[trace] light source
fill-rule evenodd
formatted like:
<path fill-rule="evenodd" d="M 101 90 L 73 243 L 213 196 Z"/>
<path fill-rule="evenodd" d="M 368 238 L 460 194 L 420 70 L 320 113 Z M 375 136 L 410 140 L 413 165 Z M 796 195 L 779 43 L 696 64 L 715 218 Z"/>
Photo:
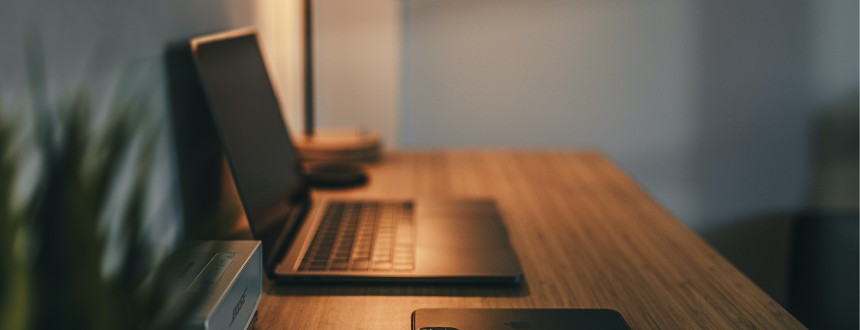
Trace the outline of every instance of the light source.
<path fill-rule="evenodd" d="M 294 143 L 305 161 L 372 161 L 380 158 L 380 142 L 377 134 L 359 129 L 338 129 L 316 130 L 315 125 L 315 111 L 313 63 L 313 8 L 312 0 L 304 0 L 304 20 L 305 24 L 304 43 L 304 83 L 305 87 L 304 98 L 304 134 L 296 137 Z"/>

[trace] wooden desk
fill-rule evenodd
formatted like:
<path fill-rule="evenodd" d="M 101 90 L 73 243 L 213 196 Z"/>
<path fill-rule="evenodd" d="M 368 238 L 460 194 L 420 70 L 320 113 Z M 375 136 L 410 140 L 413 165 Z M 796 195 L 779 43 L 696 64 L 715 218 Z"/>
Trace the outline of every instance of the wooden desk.
<path fill-rule="evenodd" d="M 259 305 L 257 329 L 386 329 L 409 330 L 411 311 L 420 308 L 609 308 L 618 310 L 633 329 L 803 329 L 801 324 L 695 234 L 676 219 L 602 154 L 594 152 L 489 152 L 446 151 L 442 152 L 404 152 L 388 155 L 383 163 L 370 167 L 371 181 L 366 187 L 345 191 L 316 191 L 315 196 L 380 197 L 393 196 L 436 197 L 491 197 L 496 200 L 525 273 L 524 282 L 516 287 L 413 285 L 290 285 L 270 283 Z"/>

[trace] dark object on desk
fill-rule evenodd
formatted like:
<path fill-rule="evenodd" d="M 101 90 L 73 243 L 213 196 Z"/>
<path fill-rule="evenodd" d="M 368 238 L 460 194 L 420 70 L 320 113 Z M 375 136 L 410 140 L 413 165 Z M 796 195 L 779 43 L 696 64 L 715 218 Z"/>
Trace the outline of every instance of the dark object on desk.
<path fill-rule="evenodd" d="M 186 239 L 193 238 L 217 239 L 217 235 L 208 235 L 214 230 L 210 219 L 216 219 L 221 191 L 221 149 L 215 124 L 211 118 L 200 78 L 197 73 L 189 45 L 184 43 L 170 45 L 164 56 L 168 86 L 169 105 L 173 130 L 179 192 L 181 191 L 184 231 Z"/>
<path fill-rule="evenodd" d="M 256 323 L 258 319 L 258 310 L 257 312 L 255 309 L 254 314 L 247 329 L 245 330 L 255 330 L 256 326 Z"/>
<path fill-rule="evenodd" d="M 429 201 L 414 201 L 404 198 L 390 200 L 312 201 L 309 186 L 301 167 L 302 160 L 291 139 L 266 71 L 254 31 L 246 29 L 192 39 L 191 44 L 197 67 L 207 92 L 211 109 L 253 236 L 262 241 L 266 272 L 282 281 L 392 282 L 476 283 L 509 284 L 520 283 L 523 273 L 494 202 L 488 199 Z"/>
<path fill-rule="evenodd" d="M 504 329 L 504 328 L 519 329 L 552 330 L 559 329 L 598 330 L 626 330 L 630 329 L 620 313 L 610 309 L 418 309 L 412 313 L 412 330 L 436 330 L 440 329 L 479 330 Z"/>
<path fill-rule="evenodd" d="M 349 162 L 313 162 L 305 164 L 305 178 L 309 185 L 314 187 L 331 188 L 344 188 L 360 186 L 367 183 L 368 178 L 361 165 Z"/>
<path fill-rule="evenodd" d="M 858 277 L 860 273 L 858 269 L 858 234 L 860 228 L 856 211 L 840 213 L 836 212 L 820 212 L 808 211 L 801 214 L 794 230 L 794 238 L 789 310 L 795 317 L 810 329 L 858 329 L 858 289 Z"/>

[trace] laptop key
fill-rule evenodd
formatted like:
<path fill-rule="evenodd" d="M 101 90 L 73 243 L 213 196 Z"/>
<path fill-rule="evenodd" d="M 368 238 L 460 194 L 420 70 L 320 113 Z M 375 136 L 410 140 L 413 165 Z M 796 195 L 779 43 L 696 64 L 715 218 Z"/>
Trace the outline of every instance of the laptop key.
<path fill-rule="evenodd" d="M 354 270 L 365 271 L 369 270 L 380 271 L 396 269 L 401 270 L 411 269 L 413 261 L 413 226 L 411 220 L 411 203 L 397 203 L 333 202 L 329 207 L 307 253 L 299 266 L 299 270 L 329 270 L 333 271 Z"/>
<path fill-rule="evenodd" d="M 412 270 L 414 266 L 413 267 L 413 263 L 409 262 L 410 263 L 395 262 L 394 265 L 393 269 L 396 270 L 401 271 L 408 270 Z"/>
<path fill-rule="evenodd" d="M 348 263 L 346 262 L 335 262 L 331 264 L 330 270 L 346 270 L 348 265 Z"/>
<path fill-rule="evenodd" d="M 374 261 L 373 265 L 373 269 L 374 271 L 381 270 L 390 270 L 391 266 L 391 262 L 387 261 Z"/>
<path fill-rule="evenodd" d="M 354 261 L 351 267 L 349 268 L 352 270 L 368 270 L 370 264 L 369 260 L 365 260 L 361 261 Z"/>

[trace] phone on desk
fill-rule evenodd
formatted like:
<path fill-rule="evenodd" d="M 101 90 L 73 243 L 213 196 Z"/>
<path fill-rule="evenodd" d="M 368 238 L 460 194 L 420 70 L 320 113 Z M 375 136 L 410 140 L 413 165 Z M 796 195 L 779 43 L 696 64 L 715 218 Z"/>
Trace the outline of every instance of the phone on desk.
<path fill-rule="evenodd" d="M 630 328 L 619 312 L 611 309 L 418 309 L 412 313 L 412 330 L 496 330 L 503 329 L 556 330 L 568 329 L 595 330 L 629 330 Z"/>

